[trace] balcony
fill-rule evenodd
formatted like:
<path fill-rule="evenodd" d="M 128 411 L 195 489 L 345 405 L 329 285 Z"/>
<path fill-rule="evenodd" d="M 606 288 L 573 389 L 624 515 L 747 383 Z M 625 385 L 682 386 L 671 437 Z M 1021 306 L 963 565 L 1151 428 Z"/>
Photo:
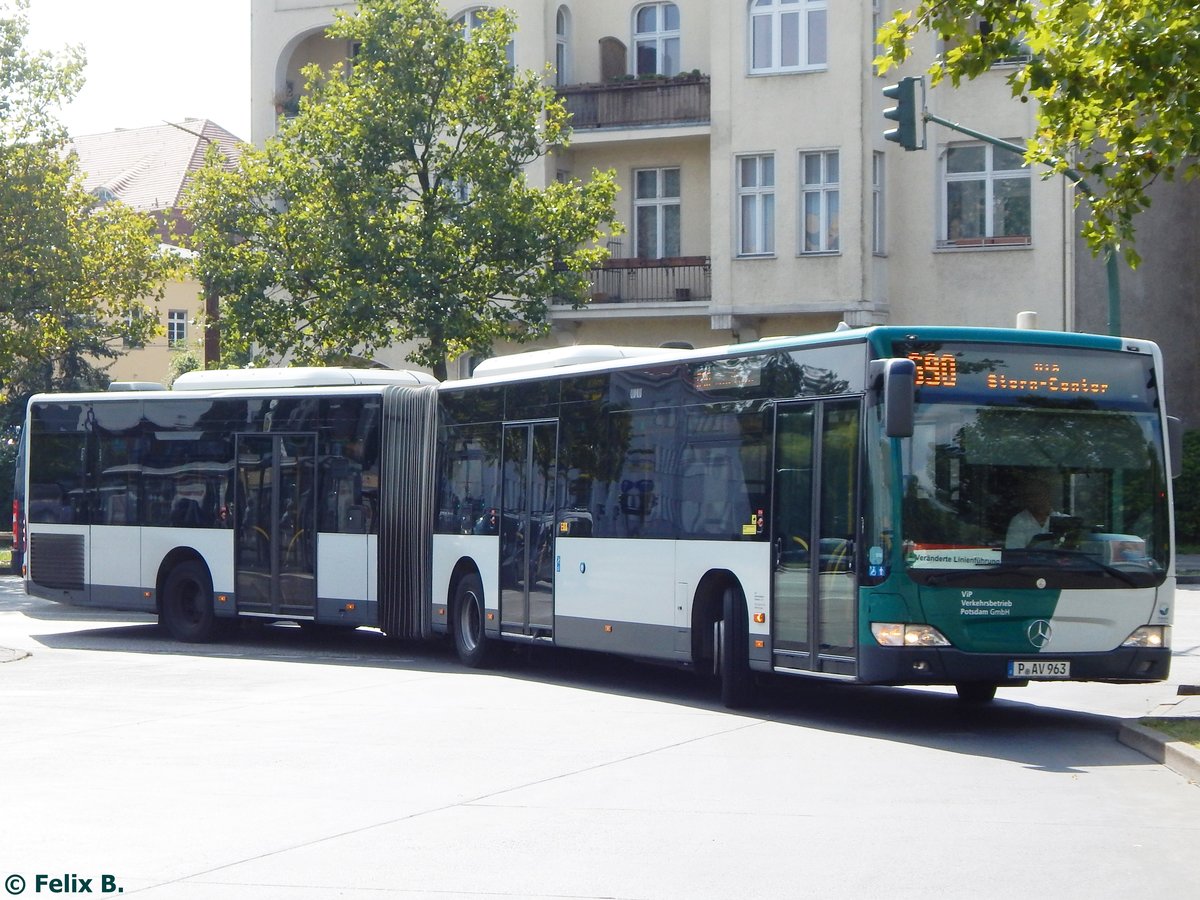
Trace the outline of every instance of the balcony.
<path fill-rule="evenodd" d="M 689 256 L 658 259 L 620 258 L 607 260 L 604 265 L 588 272 L 590 304 L 643 304 L 700 301 L 707 302 L 711 300 L 711 272 L 710 257 Z"/>
<path fill-rule="evenodd" d="M 632 79 L 602 84 L 582 84 L 559 88 L 558 92 L 571 116 L 570 124 L 577 132 L 592 129 L 628 128 L 683 125 L 706 125 L 710 123 L 710 81 L 708 76 L 691 73 L 668 78 Z"/>

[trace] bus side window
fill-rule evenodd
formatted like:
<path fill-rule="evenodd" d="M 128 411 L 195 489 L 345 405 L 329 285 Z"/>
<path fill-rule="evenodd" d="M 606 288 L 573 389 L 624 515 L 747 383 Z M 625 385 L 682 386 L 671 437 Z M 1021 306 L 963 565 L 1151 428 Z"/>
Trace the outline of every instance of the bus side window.
<path fill-rule="evenodd" d="M 702 447 L 694 445 L 686 451 L 683 471 L 682 514 L 684 531 L 692 535 L 734 537 L 740 534 L 741 525 L 749 519 L 749 504 L 745 479 L 736 447 L 728 446 Z"/>
<path fill-rule="evenodd" d="M 366 508 L 363 503 L 362 476 L 362 467 L 357 461 L 345 455 L 333 455 L 326 458 L 322 465 L 322 478 L 324 482 L 321 492 L 323 498 L 320 513 L 320 531 L 340 533 L 366 533 L 368 521 Z"/>
<path fill-rule="evenodd" d="M 39 453 L 29 456 L 30 488 L 28 502 L 29 521 L 35 523 L 63 524 L 84 523 L 88 522 L 88 504 L 85 500 L 83 471 L 86 435 L 82 432 L 44 433 L 40 435 L 35 429 L 34 435 L 39 437 Z"/>

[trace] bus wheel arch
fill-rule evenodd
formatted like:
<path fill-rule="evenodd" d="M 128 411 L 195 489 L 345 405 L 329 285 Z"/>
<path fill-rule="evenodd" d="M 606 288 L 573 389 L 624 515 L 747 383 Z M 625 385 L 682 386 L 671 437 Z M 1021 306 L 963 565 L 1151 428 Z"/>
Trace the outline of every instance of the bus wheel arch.
<path fill-rule="evenodd" d="M 482 668 L 488 664 L 494 642 L 486 635 L 486 606 L 482 579 L 475 565 L 467 559 L 457 565 L 451 582 L 450 615 L 450 628 L 456 652 L 461 662 L 469 668 Z"/>
<path fill-rule="evenodd" d="M 159 569 L 156 592 L 159 621 L 175 639 L 189 643 L 203 643 L 213 640 L 221 631 L 221 623 L 216 617 L 211 572 L 199 553 L 189 549 L 177 549 L 165 558 Z"/>
<path fill-rule="evenodd" d="M 726 570 L 714 570 L 705 574 L 698 586 L 693 600 L 692 617 L 692 659 L 698 671 L 713 675 L 719 683 L 722 702 L 730 709 L 747 705 L 752 698 L 754 681 L 749 665 L 749 634 L 748 611 L 741 582 L 733 573 Z"/>

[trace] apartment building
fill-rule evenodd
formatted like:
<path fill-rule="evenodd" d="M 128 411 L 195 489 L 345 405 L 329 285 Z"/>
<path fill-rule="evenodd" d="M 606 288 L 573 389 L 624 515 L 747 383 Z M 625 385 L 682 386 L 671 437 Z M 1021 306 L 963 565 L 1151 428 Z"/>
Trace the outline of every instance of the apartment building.
<path fill-rule="evenodd" d="M 1019 311 L 1034 310 L 1041 328 L 1074 327 L 1074 212 L 1070 185 L 1032 173 L 1015 155 L 931 125 L 926 151 L 910 152 L 884 140 L 883 87 L 904 74 L 920 74 L 936 50 L 933 38 L 902 71 L 880 78 L 872 70 L 874 29 L 892 6 L 824 0 L 506 0 L 518 19 L 512 55 L 516 65 L 541 71 L 550 63 L 557 88 L 573 115 L 574 137 L 528 173 L 535 183 L 612 168 L 619 180 L 618 215 L 627 231 L 611 243 L 612 260 L 591 274 L 591 302 L 583 310 L 555 307 L 553 344 L 687 342 L 700 346 L 833 329 L 841 320 L 853 325 L 922 322 L 1009 326 Z M 331 65 L 351 50 L 324 37 L 338 5 L 305 0 L 252 0 L 252 140 L 261 144 L 303 87 L 299 69 L 311 62 Z M 1012 99 L 1003 67 L 958 90 L 929 90 L 926 104 L 941 117 L 1020 143 L 1033 132 L 1033 110 Z M 445 12 L 468 28 L 479 6 L 447 0 Z"/>
<path fill-rule="evenodd" d="M 162 242 L 173 252 L 187 254 L 180 246 L 191 232 L 191 224 L 179 214 L 180 203 L 193 175 L 203 163 L 209 146 L 216 144 L 229 159 L 237 159 L 239 139 L 212 121 L 204 119 L 190 119 L 179 122 L 72 137 L 71 150 L 77 155 L 85 188 L 104 202 L 118 201 L 154 218 L 159 223 Z M 107 370 L 114 381 L 166 382 L 174 354 L 190 351 L 203 360 L 205 304 L 200 283 L 189 277 L 164 285 L 164 295 L 157 308 L 160 332 L 143 347 L 129 349 L 116 359 Z"/>

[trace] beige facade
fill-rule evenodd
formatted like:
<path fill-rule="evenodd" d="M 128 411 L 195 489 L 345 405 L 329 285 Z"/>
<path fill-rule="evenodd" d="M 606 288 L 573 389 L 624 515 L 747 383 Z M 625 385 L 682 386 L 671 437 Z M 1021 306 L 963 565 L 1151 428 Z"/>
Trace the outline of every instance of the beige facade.
<path fill-rule="evenodd" d="M 885 80 L 872 73 L 872 2 L 833 3 L 828 0 L 677 0 L 673 3 L 601 0 L 506 0 L 516 15 L 515 63 L 539 70 L 559 62 L 559 90 L 575 116 L 572 142 L 529 173 L 534 182 L 612 167 L 619 180 L 618 216 L 628 230 L 611 244 L 614 260 L 593 275 L 592 301 L 585 310 L 554 309 L 554 343 L 656 343 L 680 339 L 698 346 L 831 329 L 843 320 L 853 325 L 933 323 L 1009 326 L 1023 309 L 1037 311 L 1041 328 L 1072 328 L 1073 212 L 1069 185 L 1019 169 L 981 143 L 931 124 L 925 152 L 908 152 L 884 140 L 883 86 L 902 75 L 920 73 L 935 48 Z M 258 144 L 275 131 L 278 102 L 301 89 L 299 70 L 307 62 L 331 63 L 349 51 L 321 36 L 337 5 L 301 0 L 252 0 L 252 139 Z M 1034 127 L 1031 108 L 1012 99 L 1000 69 L 957 91 L 942 86 L 928 93 L 929 110 L 974 129 L 1022 143 Z M 454 18 L 479 6 L 447 1 L 446 13 Z M 635 77 L 655 70 L 665 78 Z"/>
<path fill-rule="evenodd" d="M 160 330 L 145 346 L 130 351 L 117 358 L 107 370 L 113 381 L 130 381 L 166 383 L 175 354 L 191 352 L 199 360 L 203 360 L 203 323 L 204 305 L 201 285 L 192 278 L 164 284 L 164 295 L 157 305 Z"/>
<path fill-rule="evenodd" d="M 239 156 L 239 138 L 207 119 L 189 119 L 182 122 L 72 137 L 71 149 L 77 156 L 85 188 L 104 202 L 119 202 L 154 218 L 159 223 L 165 252 L 187 254 L 177 246 L 191 233 L 191 224 L 178 212 L 193 174 L 203 163 L 209 147 L 216 144 L 231 162 Z M 200 284 L 189 276 L 164 285 L 164 296 L 155 307 L 159 330 L 146 346 L 125 351 L 106 368 L 109 375 L 115 381 L 167 382 L 175 354 L 189 352 L 202 361 L 204 354 L 204 301 Z"/>

